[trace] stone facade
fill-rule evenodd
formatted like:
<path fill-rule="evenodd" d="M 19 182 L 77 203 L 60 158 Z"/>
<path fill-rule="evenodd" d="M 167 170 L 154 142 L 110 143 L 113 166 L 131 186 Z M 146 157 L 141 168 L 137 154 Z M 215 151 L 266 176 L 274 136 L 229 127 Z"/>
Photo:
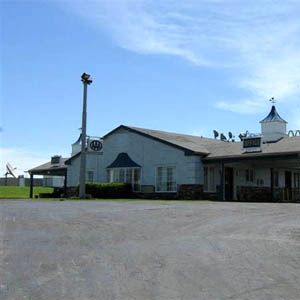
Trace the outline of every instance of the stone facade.
<path fill-rule="evenodd" d="M 256 187 L 238 186 L 237 189 L 237 200 L 240 201 L 251 201 L 268 202 L 272 201 L 272 197 L 271 188 L 269 187 Z M 300 190 L 298 189 L 276 188 L 274 190 L 273 198 L 273 202 L 295 202 L 300 201 Z"/>
<path fill-rule="evenodd" d="M 183 184 L 179 186 L 177 195 L 178 197 L 178 199 L 187 200 L 200 200 L 204 199 L 203 196 L 203 185 L 195 184 Z"/>
<path fill-rule="evenodd" d="M 267 202 L 271 201 L 271 189 L 268 187 L 260 187 L 242 186 L 238 186 L 237 189 L 237 200 L 240 201 L 256 201 Z"/>

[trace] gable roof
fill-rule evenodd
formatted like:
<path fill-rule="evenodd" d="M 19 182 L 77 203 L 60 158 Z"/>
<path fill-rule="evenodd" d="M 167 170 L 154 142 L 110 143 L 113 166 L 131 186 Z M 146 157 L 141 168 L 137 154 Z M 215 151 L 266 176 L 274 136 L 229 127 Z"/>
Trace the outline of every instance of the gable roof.
<path fill-rule="evenodd" d="M 124 129 L 161 142 L 180 149 L 187 152 L 191 154 L 208 155 L 210 152 L 209 148 L 216 144 L 223 143 L 222 141 L 209 138 L 204 138 L 199 136 L 195 136 L 170 132 L 156 130 L 136 127 L 121 125 L 104 136 L 103 139 L 107 138 L 109 136 L 119 130 Z"/>
<path fill-rule="evenodd" d="M 244 153 L 242 147 L 242 142 L 226 142 L 210 138 L 175 133 L 155 130 L 122 125 L 121 125 L 110 132 L 103 137 L 104 139 L 110 135 L 121 129 L 124 129 L 156 140 L 185 151 L 190 154 L 197 155 L 201 155 L 205 156 L 205 160 L 217 160 L 229 158 L 245 158 L 271 156 L 291 154 L 300 154 L 300 137 L 289 137 L 287 136 L 275 143 L 262 144 L 261 152 L 248 153 Z"/>

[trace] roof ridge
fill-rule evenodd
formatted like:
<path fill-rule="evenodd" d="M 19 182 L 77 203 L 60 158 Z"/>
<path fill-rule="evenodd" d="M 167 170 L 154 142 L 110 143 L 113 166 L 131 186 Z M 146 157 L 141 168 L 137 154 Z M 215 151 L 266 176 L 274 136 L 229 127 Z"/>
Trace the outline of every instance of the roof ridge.
<path fill-rule="evenodd" d="M 162 133 L 178 135 L 192 137 L 194 138 L 205 139 L 216 141 L 222 141 L 212 138 L 196 135 L 188 134 L 184 133 L 180 133 L 171 131 L 160 130 L 148 128 L 139 127 L 126 125 L 122 125 L 128 128 L 131 128 L 137 130 L 144 130 L 158 132 Z"/>

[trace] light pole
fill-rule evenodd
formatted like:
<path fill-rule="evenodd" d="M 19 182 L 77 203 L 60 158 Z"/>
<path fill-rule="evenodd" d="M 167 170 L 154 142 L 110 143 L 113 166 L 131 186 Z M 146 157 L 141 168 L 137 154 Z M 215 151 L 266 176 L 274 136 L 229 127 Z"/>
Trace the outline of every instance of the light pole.
<path fill-rule="evenodd" d="M 87 104 L 87 85 L 90 85 L 92 82 L 91 76 L 89 74 L 83 73 L 81 77 L 81 81 L 83 82 L 83 103 L 82 118 L 82 122 L 81 143 L 81 153 L 80 168 L 79 189 L 79 197 L 83 199 L 86 195 L 85 194 L 85 188 L 86 166 L 86 136 Z"/>

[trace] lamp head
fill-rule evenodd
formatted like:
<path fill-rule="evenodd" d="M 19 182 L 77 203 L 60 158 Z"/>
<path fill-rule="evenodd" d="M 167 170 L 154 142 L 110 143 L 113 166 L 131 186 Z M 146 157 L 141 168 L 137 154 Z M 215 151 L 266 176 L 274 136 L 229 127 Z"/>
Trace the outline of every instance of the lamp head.
<path fill-rule="evenodd" d="M 86 73 L 83 73 L 81 77 L 81 80 L 83 83 L 90 84 L 92 83 L 92 80 L 90 75 Z"/>

